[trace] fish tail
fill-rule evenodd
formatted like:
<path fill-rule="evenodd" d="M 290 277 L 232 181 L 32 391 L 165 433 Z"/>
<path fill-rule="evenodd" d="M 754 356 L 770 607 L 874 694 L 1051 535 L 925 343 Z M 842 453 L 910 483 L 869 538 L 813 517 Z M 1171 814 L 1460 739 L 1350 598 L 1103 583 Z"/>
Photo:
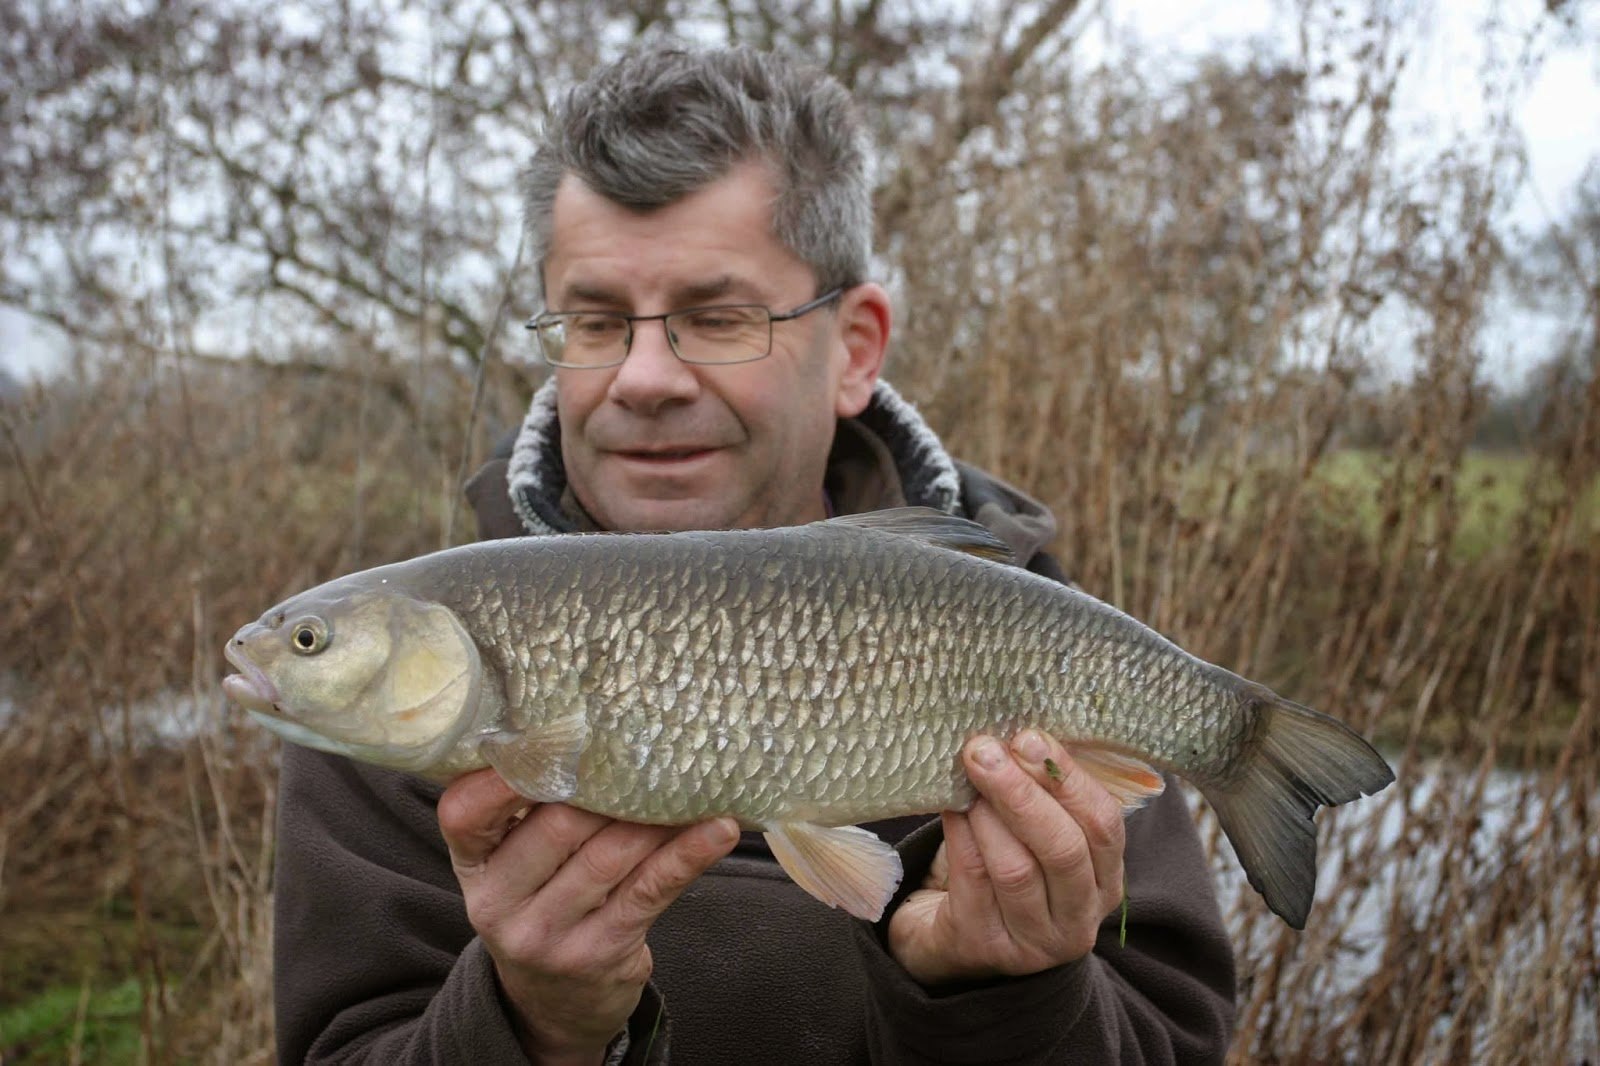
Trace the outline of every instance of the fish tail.
<path fill-rule="evenodd" d="M 1314 896 L 1316 876 L 1316 830 L 1313 817 L 1318 807 L 1338 805 L 1381 790 L 1394 780 L 1393 772 L 1381 755 L 1362 737 L 1336 719 L 1282 698 L 1261 686 L 1249 683 L 1244 697 L 1252 704 L 1256 722 L 1239 769 L 1224 781 L 1201 789 L 1239 857 L 1251 886 L 1261 894 L 1269 907 L 1295 929 L 1303 929 Z"/>

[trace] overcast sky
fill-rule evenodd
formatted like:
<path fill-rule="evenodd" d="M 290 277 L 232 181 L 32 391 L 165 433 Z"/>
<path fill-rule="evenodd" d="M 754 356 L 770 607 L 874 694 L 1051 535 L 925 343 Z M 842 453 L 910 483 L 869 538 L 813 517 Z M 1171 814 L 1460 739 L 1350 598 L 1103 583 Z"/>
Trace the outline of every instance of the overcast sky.
<path fill-rule="evenodd" d="M 1416 131 L 1413 144 L 1481 128 L 1485 113 L 1480 73 L 1485 60 L 1484 22 L 1494 16 L 1506 27 L 1494 38 L 1508 44 L 1544 10 L 1545 0 L 1421 0 L 1417 9 L 1433 30 L 1412 56 L 1400 97 L 1398 121 Z M 1528 153 L 1529 179 L 1513 209 L 1512 222 L 1522 232 L 1535 232 L 1564 213 L 1583 169 L 1600 153 L 1600 60 L 1571 44 L 1549 48 L 1541 69 L 1518 111 Z M 1284 41 L 1295 26 L 1283 3 L 1270 0 L 1102 0 L 1105 22 L 1090 21 L 1091 29 L 1079 46 L 1089 60 L 1107 46 L 1100 26 L 1108 24 L 1113 37 L 1137 39 L 1151 62 L 1181 64 L 1218 47 L 1246 47 L 1251 40 Z M 32 376 L 59 364 L 59 342 L 26 317 L 0 307 L 0 369 L 19 379 Z M 1512 353 L 1491 359 L 1491 376 L 1514 379 L 1519 368 Z M 1584 9 L 1591 21 L 1596 18 L 1591 5 Z"/>
<path fill-rule="evenodd" d="M 1412 56 L 1400 96 L 1400 122 L 1416 126 L 1431 126 L 1440 140 L 1452 132 L 1478 130 L 1486 117 L 1481 80 L 1486 45 L 1485 22 L 1495 17 L 1503 28 L 1491 37 L 1507 48 L 1544 13 L 1547 0 L 1402 0 L 1395 7 L 1409 6 L 1432 32 Z M 1551 47 L 1517 114 L 1527 142 L 1530 181 L 1512 213 L 1518 227 L 1539 228 L 1560 215 L 1584 169 L 1600 152 L 1600 58 L 1572 44 Z M 1281 42 L 1294 28 L 1284 3 L 1267 0 L 1104 0 L 1109 23 L 1145 44 L 1154 60 L 1166 56 L 1179 62 L 1222 46 L 1241 45 L 1255 38 Z M 1592 26 L 1597 18 L 1592 2 L 1586 12 Z"/>

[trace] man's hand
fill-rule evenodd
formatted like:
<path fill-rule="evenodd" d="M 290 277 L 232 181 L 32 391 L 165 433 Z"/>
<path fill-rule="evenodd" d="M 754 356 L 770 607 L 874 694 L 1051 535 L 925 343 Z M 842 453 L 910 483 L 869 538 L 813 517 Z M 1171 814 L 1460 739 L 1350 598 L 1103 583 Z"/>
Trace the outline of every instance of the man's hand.
<path fill-rule="evenodd" d="M 981 796 L 966 813 L 943 812 L 945 840 L 925 886 L 911 893 L 890 919 L 890 952 L 920 984 L 932 985 L 953 980 L 1036 973 L 1085 956 L 1092 950 L 1100 923 L 1122 900 L 1124 829 L 1120 805 L 1051 738 L 1031 729 L 1015 738 L 1010 752 L 994 738 L 975 737 L 964 750 L 965 769 Z"/>
<path fill-rule="evenodd" d="M 438 802 L 438 820 L 464 895 L 469 919 L 493 958 L 504 992 L 519 1014 L 519 1038 L 534 1063 L 595 1063 L 635 1009 L 653 966 L 645 935 L 655 920 L 696 878 L 731 850 L 738 839 L 737 823 L 724 817 L 686 829 L 622 823 L 561 804 L 534 805 L 511 790 L 494 770 L 487 770 L 463 776 L 448 787 Z"/>

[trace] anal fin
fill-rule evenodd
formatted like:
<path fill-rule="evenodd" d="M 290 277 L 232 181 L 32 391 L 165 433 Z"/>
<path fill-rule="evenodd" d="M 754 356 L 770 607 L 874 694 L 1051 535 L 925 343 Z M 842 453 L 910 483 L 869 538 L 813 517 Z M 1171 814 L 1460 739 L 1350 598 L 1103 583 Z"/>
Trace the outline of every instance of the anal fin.
<path fill-rule="evenodd" d="M 580 757 L 589 740 L 588 719 L 580 712 L 572 712 L 523 731 L 499 731 L 483 736 L 477 750 L 516 792 L 537 802 L 560 802 L 571 798 L 578 791 L 577 771 Z"/>
<path fill-rule="evenodd" d="M 1072 746 L 1070 750 L 1073 760 L 1106 789 L 1123 806 L 1124 815 L 1141 808 L 1152 799 L 1162 794 L 1165 789 L 1165 780 L 1157 770 L 1141 760 L 1110 749 L 1090 746 Z"/>
<path fill-rule="evenodd" d="M 897 851 L 873 834 L 856 826 L 826 827 L 808 823 L 785 823 L 768 829 L 764 836 L 781 866 L 800 887 L 823 902 L 869 921 L 878 921 L 900 882 L 904 871 Z"/>

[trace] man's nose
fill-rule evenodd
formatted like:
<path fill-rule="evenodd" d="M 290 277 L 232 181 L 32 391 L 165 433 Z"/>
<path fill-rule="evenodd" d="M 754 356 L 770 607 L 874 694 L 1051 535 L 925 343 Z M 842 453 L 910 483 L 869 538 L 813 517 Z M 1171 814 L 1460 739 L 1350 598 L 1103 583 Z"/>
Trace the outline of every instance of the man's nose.
<path fill-rule="evenodd" d="M 694 368 L 678 359 L 671 347 L 664 320 L 634 323 L 631 347 L 623 363 L 617 368 L 609 389 L 610 398 L 633 410 L 645 412 L 673 403 L 691 401 L 698 392 L 700 384 Z"/>

